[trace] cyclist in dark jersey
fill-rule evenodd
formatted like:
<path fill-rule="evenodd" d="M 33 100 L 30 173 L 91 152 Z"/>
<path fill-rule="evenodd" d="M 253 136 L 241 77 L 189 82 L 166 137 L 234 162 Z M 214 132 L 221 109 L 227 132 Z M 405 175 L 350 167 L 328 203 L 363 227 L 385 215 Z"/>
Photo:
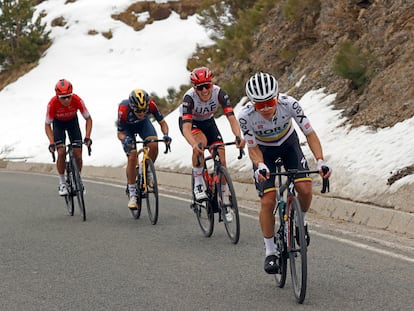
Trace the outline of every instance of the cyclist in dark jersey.
<path fill-rule="evenodd" d="M 304 112 L 297 100 L 285 94 L 279 94 L 278 83 L 274 77 L 269 74 L 260 72 L 252 76 L 246 83 L 246 94 L 251 101 L 242 108 L 238 117 L 239 123 L 248 146 L 249 156 L 252 161 L 257 190 L 259 181 L 264 183 L 263 191 L 259 192 L 261 204 L 259 219 L 264 238 L 266 250 L 266 255 L 264 268 L 266 272 L 272 274 L 277 272 L 277 260 L 274 242 L 274 219 L 273 210 L 276 198 L 275 176 L 270 176 L 270 171 L 275 172 L 275 160 L 280 156 L 286 169 L 295 169 L 308 170 L 308 165 L 300 146 L 298 137 L 293 124 L 293 119 L 306 137 L 309 146 L 317 162 L 317 168 L 323 178 L 329 178 L 331 170 L 324 161 L 323 153 L 320 141 Z M 306 174 L 295 178 L 295 188 L 305 217 L 306 213 L 310 207 L 312 198 L 312 179 Z M 307 225 L 305 220 L 306 239 L 308 244 L 310 239 Z M 325 174 L 321 171 L 322 166 L 327 166 L 330 170 Z M 266 171 L 266 176 L 261 175 L 260 171 Z"/>
<path fill-rule="evenodd" d="M 244 148 L 244 141 L 241 137 L 240 129 L 228 96 L 225 91 L 218 86 L 212 83 L 212 73 L 207 67 L 201 67 L 193 70 L 190 77 L 194 87 L 190 88 L 184 95 L 183 102 L 179 108 L 179 125 L 181 132 L 187 141 L 192 147 L 192 161 L 194 181 L 194 192 L 196 200 L 202 200 L 207 198 L 205 191 L 202 187 L 202 164 L 204 160 L 204 150 L 199 148 L 199 142 L 203 146 L 222 143 L 223 139 L 214 119 L 214 115 L 220 105 L 230 124 L 232 131 L 236 138 L 236 143 L 238 148 Z M 224 166 L 226 166 L 225 151 L 224 147 L 220 147 L 218 150 L 220 158 Z M 201 163 L 197 164 L 197 156 L 201 156 Z M 226 187 L 223 187 L 223 191 L 226 191 Z"/>
<path fill-rule="evenodd" d="M 56 95 L 49 101 L 47 108 L 45 126 L 45 131 L 49 141 L 49 151 L 54 152 L 57 150 L 58 155 L 56 165 L 59 176 L 59 185 L 58 189 L 59 195 L 68 195 L 67 187 L 64 174 L 65 170 L 65 164 L 66 150 L 65 146 L 66 132 L 68 133 L 69 139 L 73 146 L 73 154 L 77 161 L 80 171 L 82 168 L 82 136 L 78 120 L 77 113 L 78 109 L 86 121 L 84 144 L 89 147 L 92 143 L 90 137 L 92 129 L 92 119 L 82 99 L 78 95 L 73 93 L 73 86 L 67 79 L 60 79 L 55 86 L 55 91 Z"/>
<path fill-rule="evenodd" d="M 129 193 L 129 199 L 128 206 L 131 210 L 137 208 L 136 188 L 135 184 L 136 178 L 137 154 L 135 134 L 139 134 L 142 140 L 151 139 L 157 139 L 157 133 L 149 117 L 151 113 L 160 126 L 163 134 L 163 138 L 166 144 L 171 144 L 171 139 L 168 135 L 169 128 L 162 114 L 158 108 L 154 100 L 150 98 L 147 92 L 141 89 L 135 89 L 130 93 L 129 98 L 122 101 L 118 107 L 117 133 L 118 139 L 122 142 L 123 148 L 128 160 L 126 169 L 127 181 Z M 153 142 L 148 144 L 150 157 L 155 164 L 158 154 L 158 142 Z M 151 182 L 151 176 L 148 176 L 150 184 Z"/>

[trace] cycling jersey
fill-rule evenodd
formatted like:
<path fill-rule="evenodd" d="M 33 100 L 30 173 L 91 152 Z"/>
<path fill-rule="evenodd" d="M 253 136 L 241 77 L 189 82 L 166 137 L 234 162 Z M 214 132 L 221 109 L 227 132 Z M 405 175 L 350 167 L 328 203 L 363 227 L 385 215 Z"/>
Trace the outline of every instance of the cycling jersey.
<path fill-rule="evenodd" d="M 299 140 L 294 127 L 292 119 L 294 120 L 305 135 L 310 134 L 313 130 L 299 103 L 292 97 L 285 94 L 279 94 L 275 114 L 272 119 L 268 120 L 262 117 L 250 102 L 242 108 L 238 117 L 240 127 L 242 131 L 248 147 L 254 147 L 258 145 L 263 155 L 264 162 L 271 172 L 274 172 L 276 167 L 275 161 L 278 157 L 282 158 L 285 169 L 297 169 L 308 170 L 308 165 L 299 144 Z M 275 191 L 275 176 L 272 175 L 261 185 L 255 181 L 255 184 L 260 196 L 264 193 Z M 306 174 L 298 174 L 295 179 L 295 182 L 310 182 L 311 178 Z M 257 169 L 254 164 L 253 171 Z"/>
<path fill-rule="evenodd" d="M 255 109 L 251 102 L 242 108 L 238 117 L 240 126 L 248 147 L 255 147 L 257 144 L 267 146 L 281 146 L 295 131 L 292 120 L 294 120 L 305 135 L 312 133 L 313 129 L 308 119 L 305 115 L 298 101 L 292 97 L 285 94 L 279 94 L 278 99 L 278 103 L 276 107 L 276 112 L 274 116 L 271 120 L 264 119 Z"/>
<path fill-rule="evenodd" d="M 149 100 L 148 108 L 143 118 L 138 118 L 129 105 L 129 100 L 127 99 L 121 102 L 118 107 L 118 115 L 117 130 L 120 132 L 125 132 L 126 135 L 129 136 L 135 140 L 135 134 L 139 134 L 141 138 L 145 139 L 151 136 L 157 136 L 157 133 L 153 125 L 149 119 L 151 113 L 157 121 L 160 122 L 164 119 L 162 114 L 153 99 Z"/>
<path fill-rule="evenodd" d="M 163 116 L 153 99 L 150 99 L 149 103 L 148 108 L 143 118 L 138 118 L 133 111 L 129 106 L 129 100 L 127 99 L 121 102 L 118 107 L 118 120 L 117 125 L 118 131 L 122 132 L 126 130 L 126 127 L 132 127 L 147 118 L 148 118 L 151 113 L 158 122 L 163 121 Z"/>
<path fill-rule="evenodd" d="M 210 99 L 206 102 L 202 102 L 194 88 L 189 89 L 184 95 L 183 102 L 179 109 L 179 114 L 183 121 L 184 122 L 191 122 L 192 120 L 199 121 L 204 121 L 213 118 L 215 113 L 221 104 L 223 111 L 226 115 L 233 115 L 233 108 L 231 105 L 228 95 L 217 85 L 212 85 L 212 95 Z"/>
<path fill-rule="evenodd" d="M 72 94 L 69 106 L 65 106 L 60 103 L 58 97 L 54 96 L 49 102 L 47 107 L 46 118 L 46 124 L 52 124 L 53 120 L 68 121 L 74 119 L 77 115 L 78 109 L 83 116 L 86 120 L 90 115 L 85 105 L 83 100 L 76 94 Z"/>

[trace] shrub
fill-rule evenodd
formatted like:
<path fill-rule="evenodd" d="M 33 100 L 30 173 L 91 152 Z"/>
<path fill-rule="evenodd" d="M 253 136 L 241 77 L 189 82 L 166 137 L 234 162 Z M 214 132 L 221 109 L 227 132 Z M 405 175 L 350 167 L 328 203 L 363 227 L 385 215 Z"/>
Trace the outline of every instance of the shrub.
<path fill-rule="evenodd" d="M 316 12 L 319 12 L 320 10 L 321 5 L 320 0 L 287 0 L 283 6 L 283 14 L 285 18 L 292 20 L 298 20 L 309 15 L 311 15 Z"/>
<path fill-rule="evenodd" d="M 339 49 L 336 55 L 335 55 L 333 67 L 335 73 L 342 77 L 351 81 L 354 88 L 362 91 L 366 84 L 369 79 L 368 60 L 368 56 L 361 51 L 357 46 L 352 45 L 349 41 L 346 41 L 341 44 Z"/>

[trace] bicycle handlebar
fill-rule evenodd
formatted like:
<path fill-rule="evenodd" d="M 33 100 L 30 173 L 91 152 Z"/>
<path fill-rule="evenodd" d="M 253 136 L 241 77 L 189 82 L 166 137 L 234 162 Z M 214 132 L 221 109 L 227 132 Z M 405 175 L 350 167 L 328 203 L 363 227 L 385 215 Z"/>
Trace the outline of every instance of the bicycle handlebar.
<path fill-rule="evenodd" d="M 136 141 L 137 144 L 140 143 L 144 145 L 145 146 L 146 146 L 150 143 L 155 142 L 164 142 L 164 143 L 166 142 L 162 139 L 147 139 L 149 140 Z M 172 151 L 171 150 L 170 144 L 165 144 L 165 148 L 166 146 L 164 153 L 165 154 Z"/>
<path fill-rule="evenodd" d="M 229 142 L 210 145 L 207 145 L 203 147 L 201 142 L 198 145 L 198 147 L 203 150 L 209 149 L 213 149 L 217 150 L 219 147 L 224 146 L 234 145 L 237 143 L 233 141 L 234 142 Z M 240 160 L 245 154 L 244 149 L 239 149 L 239 154 L 238 159 Z M 201 156 L 198 156 L 197 159 L 197 165 L 198 167 L 201 163 Z M 240 143 L 240 138 L 237 138 L 238 142 Z"/>
<path fill-rule="evenodd" d="M 289 170 L 282 172 L 274 172 L 270 173 L 270 175 L 275 176 L 290 176 L 292 177 L 299 174 L 311 174 L 315 173 L 319 174 L 320 172 L 317 170 L 307 170 L 289 169 Z M 321 193 L 324 193 L 329 192 L 330 183 L 329 182 L 329 178 L 323 178 L 322 181 L 322 186 Z M 325 175 L 329 170 L 330 169 L 326 166 L 322 166 L 322 170 Z M 260 170 L 260 173 L 264 176 L 266 176 L 266 170 Z"/>
<path fill-rule="evenodd" d="M 51 152 L 53 162 L 56 162 L 55 152 Z M 88 150 L 88 155 L 91 156 L 91 146 L 87 146 Z M 66 147 L 70 145 L 79 145 L 77 144 L 70 144 L 66 145 Z"/>

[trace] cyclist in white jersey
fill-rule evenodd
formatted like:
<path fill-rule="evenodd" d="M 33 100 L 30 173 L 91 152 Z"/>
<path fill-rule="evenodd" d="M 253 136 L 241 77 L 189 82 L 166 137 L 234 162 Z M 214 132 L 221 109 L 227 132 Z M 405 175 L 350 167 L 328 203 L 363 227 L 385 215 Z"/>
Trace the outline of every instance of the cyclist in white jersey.
<path fill-rule="evenodd" d="M 251 101 L 243 107 L 238 116 L 238 121 L 248 148 L 250 158 L 252 162 L 256 187 L 259 193 L 261 204 L 259 219 L 264 239 L 266 251 L 264 268 L 267 273 L 274 274 L 278 271 L 276 252 L 274 241 L 274 226 L 275 222 L 273 213 L 276 197 L 275 176 L 270 176 L 270 171 L 275 172 L 275 160 L 280 157 L 286 169 L 295 169 L 308 170 L 308 165 L 300 146 L 298 137 L 294 127 L 294 120 L 306 137 L 309 146 L 316 160 L 317 168 L 323 178 L 329 178 L 331 170 L 324 160 L 320 141 L 304 112 L 297 100 L 290 96 L 279 93 L 277 80 L 271 74 L 259 72 L 252 76 L 246 83 L 246 94 Z M 312 199 L 312 179 L 306 174 L 296 176 L 295 186 L 301 206 L 305 216 L 310 207 Z M 306 239 L 308 246 L 310 240 L 307 225 L 305 220 Z M 322 166 L 326 166 L 330 169 L 325 175 L 322 171 Z M 259 182 L 264 184 L 259 189 Z M 266 176 L 260 173 L 266 171 Z"/>
<path fill-rule="evenodd" d="M 190 76 L 193 86 L 184 94 L 183 101 L 179 109 L 179 125 L 181 132 L 187 141 L 192 147 L 192 161 L 194 181 L 194 192 L 196 200 L 203 200 L 207 198 L 205 191 L 202 187 L 202 173 L 204 157 L 204 150 L 199 147 L 200 142 L 203 146 L 223 143 L 222 137 L 214 119 L 214 115 L 220 105 L 230 124 L 232 131 L 236 138 L 236 147 L 243 148 L 245 143 L 241 136 L 239 125 L 235 116 L 228 96 L 225 91 L 218 86 L 212 83 L 212 72 L 206 67 L 200 67 L 193 70 Z M 218 152 L 223 165 L 226 166 L 225 150 L 224 147 L 219 147 Z M 197 163 L 197 158 L 201 155 L 201 163 Z M 226 191 L 225 187 L 222 188 Z"/>

